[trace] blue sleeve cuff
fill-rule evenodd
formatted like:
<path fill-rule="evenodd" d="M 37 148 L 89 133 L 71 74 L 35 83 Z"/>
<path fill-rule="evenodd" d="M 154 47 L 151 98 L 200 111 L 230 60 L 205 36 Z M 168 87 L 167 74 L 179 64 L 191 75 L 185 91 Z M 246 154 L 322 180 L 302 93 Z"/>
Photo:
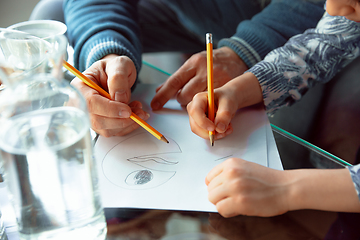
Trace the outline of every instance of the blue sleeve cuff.
<path fill-rule="evenodd" d="M 256 64 L 258 62 L 262 60 L 262 58 L 257 51 L 243 39 L 233 36 L 234 37 L 223 39 L 221 39 L 218 44 L 218 47 L 222 47 L 225 46 L 230 48 L 244 61 L 248 68 L 250 68 Z M 254 42 L 251 43 L 254 44 Z"/>
<path fill-rule="evenodd" d="M 114 36 L 112 31 L 110 35 L 107 30 L 97 34 L 88 39 L 81 49 L 74 49 L 81 52 L 78 54 L 74 54 L 74 56 L 79 56 L 78 59 L 74 59 L 75 63 L 78 67 L 80 71 L 83 71 L 90 67 L 93 63 L 101 59 L 107 55 L 111 54 L 124 55 L 130 58 L 134 63 L 136 68 L 137 74 L 140 70 L 141 66 L 141 54 L 129 43 L 121 36 Z M 136 55 L 134 54 L 139 53 Z"/>

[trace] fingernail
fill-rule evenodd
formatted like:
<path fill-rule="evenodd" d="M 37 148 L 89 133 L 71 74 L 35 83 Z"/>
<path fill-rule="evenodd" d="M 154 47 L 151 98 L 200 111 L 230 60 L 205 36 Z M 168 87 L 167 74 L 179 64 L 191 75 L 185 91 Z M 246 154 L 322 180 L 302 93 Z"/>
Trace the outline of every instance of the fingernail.
<path fill-rule="evenodd" d="M 121 91 L 117 91 L 115 94 L 115 101 L 122 102 L 127 102 L 127 100 L 126 91 L 124 90 L 119 90 Z"/>
<path fill-rule="evenodd" d="M 220 132 L 224 132 L 226 129 L 226 128 L 225 124 L 221 123 L 218 123 L 216 127 L 219 133 Z"/>
<path fill-rule="evenodd" d="M 216 139 L 221 139 L 225 137 L 226 135 L 223 133 L 219 133 L 216 135 Z"/>
<path fill-rule="evenodd" d="M 143 119 L 141 120 L 146 120 L 146 118 L 150 115 L 147 113 L 143 114 L 145 113 L 140 113 L 138 114 L 137 114 L 139 118 Z"/>
<path fill-rule="evenodd" d="M 150 118 L 150 114 L 148 113 L 146 113 L 144 117 L 141 118 L 146 121 L 147 120 Z"/>
<path fill-rule="evenodd" d="M 155 102 L 152 104 L 152 108 L 155 110 L 158 110 L 160 107 L 160 103 L 159 102 Z"/>
<path fill-rule="evenodd" d="M 214 129 L 210 127 L 208 127 L 207 130 L 209 131 L 213 131 Z"/>
<path fill-rule="evenodd" d="M 227 135 L 231 134 L 233 131 L 233 130 L 234 129 L 230 128 L 224 133 Z"/>
<path fill-rule="evenodd" d="M 130 117 L 130 116 L 129 112 L 125 111 L 120 111 L 119 114 L 120 117 L 126 118 Z"/>

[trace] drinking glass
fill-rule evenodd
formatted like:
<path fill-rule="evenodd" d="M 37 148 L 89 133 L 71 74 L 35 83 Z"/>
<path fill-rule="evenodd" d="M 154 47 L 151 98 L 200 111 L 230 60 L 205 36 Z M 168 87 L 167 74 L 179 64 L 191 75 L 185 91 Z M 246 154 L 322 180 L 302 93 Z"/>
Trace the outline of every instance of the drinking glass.
<path fill-rule="evenodd" d="M 28 20 L 30 21 L 26 21 L 14 24 L 6 28 L 10 30 L 15 30 L 27 33 L 31 35 L 39 38 L 46 41 L 53 41 L 54 37 L 58 36 L 63 35 L 65 34 L 67 30 L 67 26 L 63 23 L 55 20 Z M 65 60 L 68 60 L 68 55 L 66 51 L 65 56 L 64 55 Z M 68 44 L 67 49 L 69 52 L 69 46 Z"/>
<path fill-rule="evenodd" d="M 11 30 L 15 30 L 31 34 L 33 36 L 35 36 L 46 41 L 55 36 L 62 35 L 67 31 L 67 28 L 65 24 L 61 22 L 53 20 L 29 20 L 31 21 L 26 21 L 14 24 L 6 28 Z"/>

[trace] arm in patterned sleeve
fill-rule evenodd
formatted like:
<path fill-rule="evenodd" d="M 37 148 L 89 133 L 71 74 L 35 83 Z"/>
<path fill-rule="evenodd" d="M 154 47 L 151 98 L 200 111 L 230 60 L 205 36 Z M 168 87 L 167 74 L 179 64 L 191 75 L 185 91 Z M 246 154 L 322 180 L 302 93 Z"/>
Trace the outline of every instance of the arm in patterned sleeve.
<path fill-rule="evenodd" d="M 311 87 L 318 83 L 325 83 L 331 79 L 335 74 L 343 68 L 360 54 L 360 24 L 349 20 L 343 17 L 334 17 L 325 13 L 315 29 L 310 29 L 299 35 L 292 37 L 283 47 L 276 49 L 267 55 L 263 61 L 257 64 L 249 70 L 257 77 L 262 88 L 264 103 L 268 112 L 271 114 L 284 105 L 290 105 L 301 99 L 302 95 Z"/>
<path fill-rule="evenodd" d="M 91 64 L 111 53 L 115 54 L 128 56 L 134 63 L 137 71 L 139 71 L 141 64 L 141 54 L 140 29 L 137 23 L 137 8 L 138 0 L 89 0 L 85 1 L 67 0 L 64 3 L 64 11 L 65 19 L 68 29 L 68 36 L 70 44 L 74 47 L 74 64 L 81 72 L 91 66 Z"/>

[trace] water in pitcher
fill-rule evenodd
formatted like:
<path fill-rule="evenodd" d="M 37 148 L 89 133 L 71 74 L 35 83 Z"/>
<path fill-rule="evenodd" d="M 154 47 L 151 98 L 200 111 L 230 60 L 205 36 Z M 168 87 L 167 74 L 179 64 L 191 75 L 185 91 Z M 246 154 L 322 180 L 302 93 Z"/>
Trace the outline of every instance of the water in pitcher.
<path fill-rule="evenodd" d="M 106 231 L 106 224 L 98 190 L 96 167 L 92 153 L 92 146 L 89 128 L 89 123 L 84 112 L 72 107 L 56 107 L 43 110 L 39 110 L 13 116 L 0 131 L 0 151 L 4 162 L 5 176 L 11 195 L 11 200 L 15 206 L 21 240 L 22 239 L 105 239 Z"/>
<path fill-rule="evenodd" d="M 1 211 L 0 212 L 0 240 L 7 240 L 7 237 L 5 231 L 4 223 L 3 223 Z"/>

